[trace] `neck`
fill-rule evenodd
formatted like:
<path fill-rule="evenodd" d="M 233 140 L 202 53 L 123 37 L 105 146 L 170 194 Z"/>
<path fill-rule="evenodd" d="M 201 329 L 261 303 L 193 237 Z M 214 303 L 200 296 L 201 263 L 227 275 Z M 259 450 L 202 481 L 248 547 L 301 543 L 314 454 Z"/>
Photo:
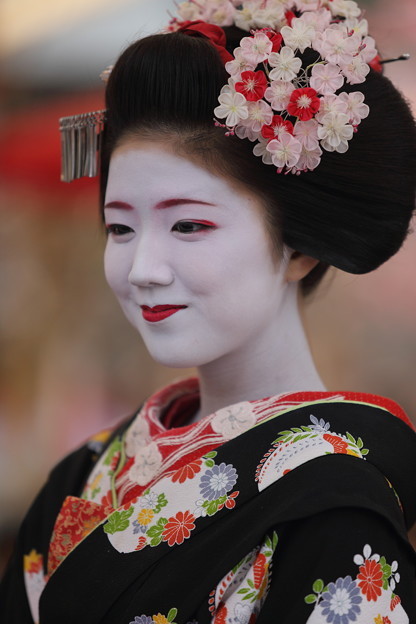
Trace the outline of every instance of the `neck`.
<path fill-rule="evenodd" d="M 287 392 L 306 391 L 324 391 L 325 387 L 315 367 L 303 324 L 296 284 L 290 283 L 274 323 L 245 348 L 245 353 L 237 352 L 229 354 L 220 360 L 200 367 L 199 372 L 201 399 L 200 411 L 194 419 L 198 419 L 228 405 L 247 400 L 254 400 Z"/>

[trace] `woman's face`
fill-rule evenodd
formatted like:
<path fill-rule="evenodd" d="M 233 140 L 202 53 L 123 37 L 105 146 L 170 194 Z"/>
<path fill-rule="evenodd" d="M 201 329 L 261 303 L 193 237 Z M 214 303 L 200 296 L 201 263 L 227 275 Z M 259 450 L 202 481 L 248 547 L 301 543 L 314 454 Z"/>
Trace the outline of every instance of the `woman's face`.
<path fill-rule="evenodd" d="M 276 323 L 286 283 L 284 262 L 276 260 L 265 227 L 260 205 L 254 196 L 236 187 L 225 179 L 178 155 L 162 143 L 152 143 L 132 139 L 117 148 L 111 158 L 105 204 L 105 219 L 108 231 L 105 259 L 106 277 L 128 319 L 139 332 L 154 359 L 167 366 L 179 367 L 202 366 L 231 355 L 241 357 L 260 339 L 265 337 L 271 324 Z"/>

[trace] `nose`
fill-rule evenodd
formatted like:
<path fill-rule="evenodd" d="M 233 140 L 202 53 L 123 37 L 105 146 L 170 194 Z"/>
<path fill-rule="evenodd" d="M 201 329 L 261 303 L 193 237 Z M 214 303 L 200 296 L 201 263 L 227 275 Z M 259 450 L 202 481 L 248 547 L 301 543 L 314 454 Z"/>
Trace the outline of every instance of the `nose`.
<path fill-rule="evenodd" d="M 173 272 L 167 256 L 166 250 L 160 243 L 160 241 L 156 241 L 150 238 L 143 238 L 138 242 L 130 272 L 128 278 L 130 283 L 137 286 L 146 287 L 150 287 L 156 285 L 166 286 L 172 283 L 174 278 Z"/>

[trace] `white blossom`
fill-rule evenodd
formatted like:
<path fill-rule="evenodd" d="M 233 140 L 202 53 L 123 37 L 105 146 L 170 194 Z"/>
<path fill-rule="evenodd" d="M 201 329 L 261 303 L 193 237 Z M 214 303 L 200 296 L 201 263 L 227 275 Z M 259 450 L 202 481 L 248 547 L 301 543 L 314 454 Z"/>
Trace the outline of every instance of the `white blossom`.
<path fill-rule="evenodd" d="M 294 50 L 298 49 L 303 53 L 306 48 L 310 47 L 316 31 L 311 25 L 298 18 L 293 18 L 291 26 L 284 26 L 281 31 L 285 44 Z"/>
<path fill-rule="evenodd" d="M 248 63 L 252 63 L 256 66 L 267 59 L 271 52 L 273 44 L 267 35 L 263 32 L 256 32 L 253 37 L 246 37 L 241 40 L 240 45 L 242 52 Z"/>
<path fill-rule="evenodd" d="M 300 142 L 288 132 L 281 134 L 278 139 L 274 139 L 269 142 L 266 149 L 271 153 L 273 164 L 279 169 L 283 169 L 284 167 L 291 168 L 297 164 L 302 147 Z"/>
<path fill-rule="evenodd" d="M 347 79 L 347 82 L 351 84 L 360 84 L 364 82 L 368 73 L 369 73 L 370 69 L 369 65 L 363 61 L 359 55 L 352 58 L 346 65 L 342 67 L 342 72 Z"/>
<path fill-rule="evenodd" d="M 240 79 L 241 72 L 249 70 L 252 71 L 255 69 L 256 65 L 253 63 L 249 63 L 245 57 L 240 47 L 239 47 L 234 50 L 234 60 L 230 61 L 225 64 L 226 71 L 232 76 L 237 79 Z"/>
<path fill-rule="evenodd" d="M 349 123 L 349 119 L 347 115 L 343 113 L 328 113 L 320 119 L 320 124 L 318 128 L 318 138 L 320 139 L 322 147 L 328 151 L 336 151 L 342 153 L 346 152 L 348 149 L 348 141 L 352 138 L 354 131 L 353 127 Z"/>
<path fill-rule="evenodd" d="M 303 146 L 300 154 L 299 159 L 296 165 L 297 170 L 301 171 L 308 170 L 312 170 L 316 168 L 319 164 L 321 160 L 322 151 L 319 146 L 315 149 L 310 150 Z"/>
<path fill-rule="evenodd" d="M 368 36 L 364 37 L 360 51 L 360 57 L 364 62 L 369 63 L 376 57 L 378 53 L 375 42 L 374 38 Z"/>
<path fill-rule="evenodd" d="M 331 63 L 325 64 L 317 64 L 312 69 L 310 81 L 310 86 L 318 92 L 323 95 L 331 94 L 341 88 L 344 83 L 344 78 L 342 75 L 338 66 Z"/>
<path fill-rule="evenodd" d="M 330 8 L 333 16 L 339 16 L 347 18 L 359 17 L 361 14 L 361 10 L 356 2 L 352 0 L 331 0 L 328 5 Z"/>
<path fill-rule="evenodd" d="M 258 139 L 258 144 L 257 142 L 253 149 L 253 154 L 257 156 L 262 158 L 263 163 L 269 165 L 273 164 L 271 153 L 267 150 L 268 140 L 261 136 Z"/>
<path fill-rule="evenodd" d="M 236 125 L 241 119 L 247 119 L 249 113 L 248 112 L 247 102 L 244 96 L 240 93 L 234 91 L 227 85 L 222 88 L 219 98 L 220 105 L 214 109 L 215 116 L 220 119 L 226 118 L 225 124 L 231 127 Z"/>
<path fill-rule="evenodd" d="M 347 106 L 346 102 L 337 95 L 333 94 L 330 94 L 325 96 L 320 99 L 320 108 L 318 112 L 315 117 L 319 123 L 326 114 L 331 113 L 342 113 L 347 114 Z"/>
<path fill-rule="evenodd" d="M 318 133 L 318 122 L 314 119 L 306 121 L 297 121 L 294 127 L 294 136 L 299 140 L 303 147 L 307 150 L 315 150 L 319 148 Z"/>
<path fill-rule="evenodd" d="M 360 37 L 354 34 L 349 36 L 341 30 L 333 28 L 329 28 L 321 35 L 320 50 L 321 53 L 327 61 L 340 65 L 342 67 L 351 62 L 354 56 L 358 51 L 361 41 Z"/>
<path fill-rule="evenodd" d="M 302 63 L 301 59 L 295 55 L 293 49 L 288 46 L 283 46 L 279 53 L 273 52 L 270 54 L 268 62 L 270 66 L 274 68 L 269 75 L 270 80 L 282 80 L 288 82 L 294 79 L 297 75 L 301 67 Z"/>
<path fill-rule="evenodd" d="M 301 15 L 299 19 L 303 22 L 308 24 L 315 29 L 316 33 L 323 32 L 330 25 L 332 17 L 331 13 L 327 8 L 323 8 L 316 11 L 308 11 Z"/>
<path fill-rule="evenodd" d="M 339 95 L 340 100 L 346 104 L 347 115 L 349 116 L 350 123 L 353 125 L 358 125 L 362 119 L 366 118 L 369 114 L 369 106 L 364 103 L 364 96 L 362 92 L 356 91 L 357 92 L 348 93 L 344 92 Z"/>
<path fill-rule="evenodd" d="M 273 112 L 271 107 L 263 100 L 252 102 L 248 102 L 247 105 L 248 111 L 248 115 L 247 120 L 242 123 L 248 126 L 255 132 L 259 133 L 263 125 L 270 125 L 272 121 L 273 117 Z"/>
<path fill-rule="evenodd" d="M 265 92 L 265 97 L 271 104 L 272 108 L 276 111 L 280 111 L 284 110 L 287 106 L 289 102 L 291 94 L 295 88 L 292 82 L 283 80 L 276 80 L 271 82 L 270 87 L 267 88 Z"/>

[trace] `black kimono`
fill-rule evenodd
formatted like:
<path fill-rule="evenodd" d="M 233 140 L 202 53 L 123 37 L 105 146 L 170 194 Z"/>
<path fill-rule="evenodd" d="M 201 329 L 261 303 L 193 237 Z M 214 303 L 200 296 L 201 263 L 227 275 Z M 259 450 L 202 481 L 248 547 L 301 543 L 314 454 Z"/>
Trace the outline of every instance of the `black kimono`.
<path fill-rule="evenodd" d="M 169 623 L 281 624 L 402 624 L 416 622 L 416 557 L 406 535 L 416 518 L 416 434 L 400 408 L 391 401 L 376 396 L 347 393 L 296 393 L 233 405 L 190 425 L 179 426 L 181 415 L 190 413 L 197 390 L 195 380 L 186 380 L 151 397 L 138 414 L 115 431 L 97 437 L 62 461 L 55 469 L 27 515 L 20 532 L 15 553 L 2 584 L 0 594 L 0 621 L 9 624 L 74 624 L 163 624 Z M 175 425 L 167 427 L 166 412 Z"/>

